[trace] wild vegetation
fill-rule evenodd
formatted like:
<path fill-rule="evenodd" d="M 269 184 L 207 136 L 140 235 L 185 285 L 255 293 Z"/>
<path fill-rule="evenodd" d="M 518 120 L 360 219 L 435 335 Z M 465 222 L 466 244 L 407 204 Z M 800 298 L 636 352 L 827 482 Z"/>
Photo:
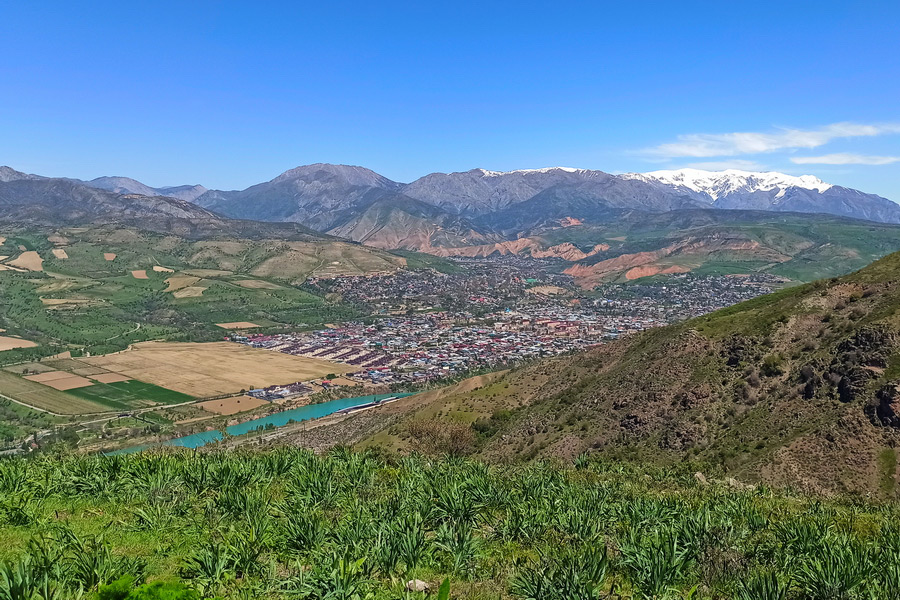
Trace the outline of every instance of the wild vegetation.
<path fill-rule="evenodd" d="M 0 462 L 0 598 L 39 600 L 76 597 L 125 598 L 146 581 L 155 588 L 227 598 L 424 598 L 424 593 L 406 591 L 407 582 L 419 579 L 434 590 L 449 578 L 453 598 L 589 599 L 733 598 L 743 600 L 802 599 L 896 599 L 900 590 L 900 537 L 898 505 L 818 499 L 772 489 L 702 482 L 687 469 L 642 468 L 580 457 L 569 466 L 541 462 L 526 466 L 495 466 L 459 458 L 387 457 L 338 449 L 323 457 L 295 448 L 265 452 L 197 453 L 179 452 L 106 457 L 43 457 Z"/>

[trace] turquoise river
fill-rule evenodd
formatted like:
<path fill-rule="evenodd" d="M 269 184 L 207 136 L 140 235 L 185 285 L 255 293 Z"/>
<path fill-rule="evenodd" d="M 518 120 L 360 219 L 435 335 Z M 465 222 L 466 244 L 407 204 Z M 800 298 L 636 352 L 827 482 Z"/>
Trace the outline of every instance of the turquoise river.
<path fill-rule="evenodd" d="M 413 395 L 409 393 L 391 393 L 393 394 L 370 395 L 336 400 L 294 408 L 227 427 L 225 431 L 232 436 L 240 436 L 260 429 L 282 427 L 292 422 L 299 422 L 321 418 L 342 410 L 381 401 L 387 398 L 400 398 Z M 223 438 L 222 432 L 218 430 L 211 430 L 176 438 L 157 444 L 148 444 L 131 447 L 106 453 L 108 455 L 125 454 L 137 452 L 156 446 L 176 446 L 188 448 L 198 448 Z"/>

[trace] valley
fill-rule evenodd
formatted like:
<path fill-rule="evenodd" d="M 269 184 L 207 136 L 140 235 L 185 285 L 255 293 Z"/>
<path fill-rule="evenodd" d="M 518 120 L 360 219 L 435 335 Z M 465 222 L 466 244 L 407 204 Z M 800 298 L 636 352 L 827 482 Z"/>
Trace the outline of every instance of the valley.
<path fill-rule="evenodd" d="M 763 2 L 753 3 L 289 2 L 3 3 L 0 43 L 0 600 L 900 600 L 900 35 L 900 3 Z"/>

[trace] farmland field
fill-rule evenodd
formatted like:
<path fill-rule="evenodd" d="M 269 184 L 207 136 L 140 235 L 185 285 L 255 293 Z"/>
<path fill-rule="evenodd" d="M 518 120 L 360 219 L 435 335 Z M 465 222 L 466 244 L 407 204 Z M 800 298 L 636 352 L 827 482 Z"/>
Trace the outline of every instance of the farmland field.
<path fill-rule="evenodd" d="M 224 415 L 230 415 L 254 409 L 269 403 L 267 401 L 258 399 L 251 396 L 243 395 L 245 396 L 232 397 L 202 402 L 196 405 L 209 412 Z"/>
<path fill-rule="evenodd" d="M 80 398 L 117 409 L 131 409 L 152 406 L 158 404 L 175 404 L 194 400 L 191 396 L 140 381 L 129 380 L 109 383 L 99 383 L 86 387 L 70 390 L 69 393 Z"/>
<path fill-rule="evenodd" d="M 32 406 L 60 414 L 81 414 L 110 411 L 109 407 L 91 400 L 77 397 L 68 392 L 59 391 L 39 383 L 30 381 L 6 371 L 0 371 L 0 393 Z"/>
<path fill-rule="evenodd" d="M 20 348 L 28 348 L 38 346 L 35 342 L 18 338 L 4 336 L 0 336 L 0 351 L 2 351 Z"/>
<path fill-rule="evenodd" d="M 255 387 L 291 383 L 324 376 L 331 373 L 345 373 L 355 370 L 350 366 L 324 360 L 295 356 L 251 348 L 230 342 L 188 343 L 147 342 L 135 345 L 132 349 L 117 354 L 81 359 L 86 363 L 127 375 L 133 378 L 197 397 L 204 397 L 237 392 Z"/>

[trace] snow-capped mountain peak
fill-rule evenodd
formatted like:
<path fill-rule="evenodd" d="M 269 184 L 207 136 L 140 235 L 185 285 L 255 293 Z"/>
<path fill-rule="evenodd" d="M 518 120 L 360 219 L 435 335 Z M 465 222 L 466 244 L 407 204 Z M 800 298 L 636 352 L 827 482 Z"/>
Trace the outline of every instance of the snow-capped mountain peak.
<path fill-rule="evenodd" d="M 677 187 L 683 187 L 695 192 L 706 194 L 714 201 L 734 193 L 750 193 L 760 191 L 777 191 L 775 198 L 781 198 L 788 188 L 794 187 L 824 192 L 833 186 L 811 175 L 793 176 L 775 172 L 751 172 L 733 169 L 721 171 L 708 171 L 696 169 L 680 169 L 678 170 L 663 170 L 644 173 L 630 173 L 621 175 L 621 177 L 649 182 L 656 182 Z"/>
<path fill-rule="evenodd" d="M 474 170 L 479 172 L 486 177 L 497 177 L 515 174 L 550 173 L 548 172 L 560 171 L 570 173 L 576 173 L 583 170 L 569 167 L 544 167 L 546 168 L 530 169 L 522 169 L 510 171 L 493 171 L 480 168 Z"/>

